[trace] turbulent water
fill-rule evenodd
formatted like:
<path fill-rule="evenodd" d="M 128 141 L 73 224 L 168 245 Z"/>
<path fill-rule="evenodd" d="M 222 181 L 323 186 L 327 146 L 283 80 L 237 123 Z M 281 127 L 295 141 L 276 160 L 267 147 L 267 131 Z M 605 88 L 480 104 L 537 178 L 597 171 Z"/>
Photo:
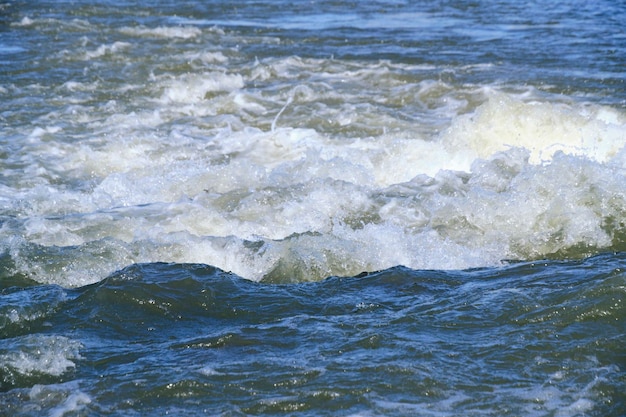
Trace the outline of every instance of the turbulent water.
<path fill-rule="evenodd" d="M 579 1 L 441 0 L 423 1 L 183 1 L 0 1 L 0 416 L 116 415 L 575 416 L 621 417 L 626 414 L 626 6 L 622 0 Z"/>

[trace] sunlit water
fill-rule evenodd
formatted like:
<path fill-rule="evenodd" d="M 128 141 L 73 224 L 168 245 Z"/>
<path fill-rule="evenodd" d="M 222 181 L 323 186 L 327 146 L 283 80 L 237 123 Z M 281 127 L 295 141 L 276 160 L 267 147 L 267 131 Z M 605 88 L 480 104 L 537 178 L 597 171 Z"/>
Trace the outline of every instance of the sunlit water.
<path fill-rule="evenodd" d="M 626 414 L 626 274 L 626 33 L 626 7 L 621 2 L 397 1 L 337 2 L 109 2 L 7 2 L 0 7 L 0 415 L 232 415 L 621 416 Z"/>

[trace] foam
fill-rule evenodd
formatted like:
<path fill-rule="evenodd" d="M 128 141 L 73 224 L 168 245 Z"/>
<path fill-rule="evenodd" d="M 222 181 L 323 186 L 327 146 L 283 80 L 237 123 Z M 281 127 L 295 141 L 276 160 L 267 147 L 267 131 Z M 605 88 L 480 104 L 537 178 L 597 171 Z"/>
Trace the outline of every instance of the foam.
<path fill-rule="evenodd" d="M 615 156 L 624 146 L 626 119 L 615 110 L 604 107 L 577 110 L 569 106 L 540 102 L 525 103 L 503 94 L 495 94 L 473 114 L 457 118 L 450 128 L 446 131 L 442 140 L 451 154 L 469 151 L 466 159 L 468 163 L 477 158 L 485 158 L 512 147 L 521 147 L 530 151 L 529 161 L 534 164 L 551 161 L 554 155 L 558 152 L 590 158 L 600 162 L 606 162 Z M 467 166 L 459 168 L 467 171 Z"/>
<path fill-rule="evenodd" d="M 25 16 L 18 22 L 16 22 L 12 23 L 12 26 L 17 26 L 26 27 L 31 26 L 34 24 L 34 20 L 31 18 L 27 16 Z"/>
<path fill-rule="evenodd" d="M 90 51 L 86 51 L 82 56 L 81 60 L 91 60 L 96 58 L 100 58 L 108 55 L 113 56 L 127 51 L 132 48 L 132 44 L 128 42 L 117 41 L 111 44 L 104 44 L 99 46 L 94 50 Z M 67 56 L 74 56 L 68 51 L 66 51 Z"/>
<path fill-rule="evenodd" d="M 197 372 L 205 376 L 209 376 L 224 375 L 223 373 L 216 370 L 212 367 L 208 366 L 203 366 L 205 367 L 200 368 Z"/>
<path fill-rule="evenodd" d="M 120 32 L 126 35 L 145 37 L 168 38 L 191 39 L 198 37 L 202 32 L 200 29 L 194 26 L 172 27 L 163 26 L 154 28 L 150 28 L 143 26 L 137 27 L 125 27 L 120 29 Z"/>
<path fill-rule="evenodd" d="M 91 397 L 83 392 L 79 392 L 77 393 L 73 393 L 68 396 L 63 403 L 51 409 L 48 415 L 51 417 L 62 417 L 67 413 L 80 411 L 84 409 L 86 405 L 91 403 Z"/>
<path fill-rule="evenodd" d="M 8 349 L 3 349 L 0 353 L 0 367 L 22 375 L 45 374 L 53 376 L 59 376 L 76 366 L 73 360 L 81 359 L 79 351 L 82 345 L 78 342 L 62 336 L 54 336 L 30 335 L 6 341 Z"/>
<path fill-rule="evenodd" d="M 532 259 L 550 256 L 580 256 L 611 247 L 619 234 L 626 194 L 622 180 L 626 163 L 626 115 L 617 109 L 546 96 L 530 88 L 506 92 L 494 86 L 455 85 L 432 77 L 432 66 L 287 57 L 241 62 L 237 48 L 224 49 L 212 43 L 207 50 L 194 49 L 172 57 L 172 68 L 185 67 L 185 72 L 155 66 L 147 83 L 129 79 L 115 86 L 116 99 L 92 108 L 100 93 L 98 83 L 68 81 L 59 88 L 57 101 L 66 105 L 6 134 L 21 145 L 2 163 L 7 182 L 0 187 L 0 197 L 14 221 L 1 225 L 9 238 L 1 243 L 18 271 L 43 282 L 73 287 L 94 282 L 133 262 L 205 262 L 253 280 L 316 280 L 331 275 L 351 275 L 401 264 L 413 268 L 456 269 L 500 264 L 503 259 Z M 129 42 L 80 48 L 102 65 L 112 56 L 133 66 L 125 53 L 135 47 Z M 135 37 L 226 36 L 224 32 L 181 28 L 135 28 Z"/>
<path fill-rule="evenodd" d="M 21 407 L 26 410 L 35 408 L 36 410 L 47 411 L 48 417 L 60 417 L 72 413 L 72 414 L 81 413 L 92 401 L 91 397 L 87 394 L 80 390 L 80 384 L 76 381 L 66 382 L 68 383 L 46 385 L 38 384 L 35 385 L 29 390 L 28 395 L 30 402 L 25 402 Z"/>
<path fill-rule="evenodd" d="M 244 86 L 243 79 L 240 74 L 228 74 L 214 72 L 210 73 L 184 75 L 171 80 L 163 93 L 162 100 L 167 102 L 186 103 L 196 103 L 205 100 L 208 94 L 220 92 L 229 92 L 240 89 Z"/>
<path fill-rule="evenodd" d="M 347 161 L 338 155 L 327 160 L 317 151 L 308 150 L 326 139 L 311 130 L 278 130 L 272 133 L 257 131 L 233 135 L 222 151 L 238 156 L 226 164 L 202 166 L 193 156 L 189 161 L 169 162 L 166 155 L 156 171 L 149 157 L 136 166 L 117 167 L 118 173 L 108 175 L 90 194 L 55 193 L 43 188 L 38 210 L 50 210 L 59 205 L 86 212 L 82 215 L 48 219 L 34 215 L 22 223 L 22 233 L 28 241 L 42 245 L 66 247 L 62 252 L 50 251 L 46 269 L 16 253 L 19 266 L 45 282 L 79 285 L 133 262 L 163 261 L 208 263 L 255 280 L 282 275 L 303 280 L 320 279 L 329 275 L 353 275 L 365 270 L 377 270 L 400 264 L 415 268 L 455 269 L 498 264 L 501 259 L 539 257 L 565 250 L 582 242 L 589 247 L 610 247 L 613 231 L 606 229 L 607 219 L 620 217 L 625 192 L 615 178 L 620 172 L 620 166 L 603 165 L 583 157 L 557 154 L 550 163 L 530 164 L 528 150 L 517 148 L 472 162 L 470 172 L 441 170 L 432 176 L 421 174 L 411 180 L 386 187 L 372 173 L 367 160 L 346 152 Z M 247 247 L 246 241 L 259 242 L 261 250 Z M 102 210 L 115 203 L 121 207 L 90 213 L 91 209 Z M 322 151 L 332 157 L 333 143 Z"/>

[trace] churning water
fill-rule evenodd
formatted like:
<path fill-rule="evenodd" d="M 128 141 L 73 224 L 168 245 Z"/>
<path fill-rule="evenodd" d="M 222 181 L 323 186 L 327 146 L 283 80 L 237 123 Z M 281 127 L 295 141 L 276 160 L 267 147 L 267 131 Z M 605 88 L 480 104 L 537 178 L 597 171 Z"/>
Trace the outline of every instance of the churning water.
<path fill-rule="evenodd" d="M 626 4 L 622 1 L 363 1 L 102 1 L 0 2 L 0 415 L 226 415 L 623 416 L 626 412 L 626 67 Z"/>

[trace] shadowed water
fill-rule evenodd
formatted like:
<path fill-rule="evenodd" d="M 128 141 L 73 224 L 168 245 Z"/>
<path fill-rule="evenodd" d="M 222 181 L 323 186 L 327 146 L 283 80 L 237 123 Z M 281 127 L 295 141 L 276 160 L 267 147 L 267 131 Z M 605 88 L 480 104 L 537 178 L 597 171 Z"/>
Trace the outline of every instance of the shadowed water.
<path fill-rule="evenodd" d="M 367 414 L 402 415 L 617 415 L 624 410 L 624 355 L 625 327 L 623 255 L 604 255 L 581 262 L 522 263 L 496 269 L 480 269 L 464 272 L 418 271 L 396 268 L 351 278 L 330 278 L 321 282 L 284 285 L 255 283 L 204 265 L 148 264 L 129 267 L 94 285 L 74 290 L 35 286 L 3 290 L 3 297 L 21 300 L 11 322 L 3 325 L 6 346 L 0 354 L 3 361 L 2 404 L 12 413 L 38 416 L 40 389 L 48 396 L 80 395 L 76 402 L 91 415 L 132 413 L 162 415 L 169 412 L 186 414 L 267 415 L 296 412 L 306 415 Z M 49 369 L 28 372 L 32 362 L 47 362 Z M 52 352 L 43 353 L 33 346 L 44 342 Z"/>

